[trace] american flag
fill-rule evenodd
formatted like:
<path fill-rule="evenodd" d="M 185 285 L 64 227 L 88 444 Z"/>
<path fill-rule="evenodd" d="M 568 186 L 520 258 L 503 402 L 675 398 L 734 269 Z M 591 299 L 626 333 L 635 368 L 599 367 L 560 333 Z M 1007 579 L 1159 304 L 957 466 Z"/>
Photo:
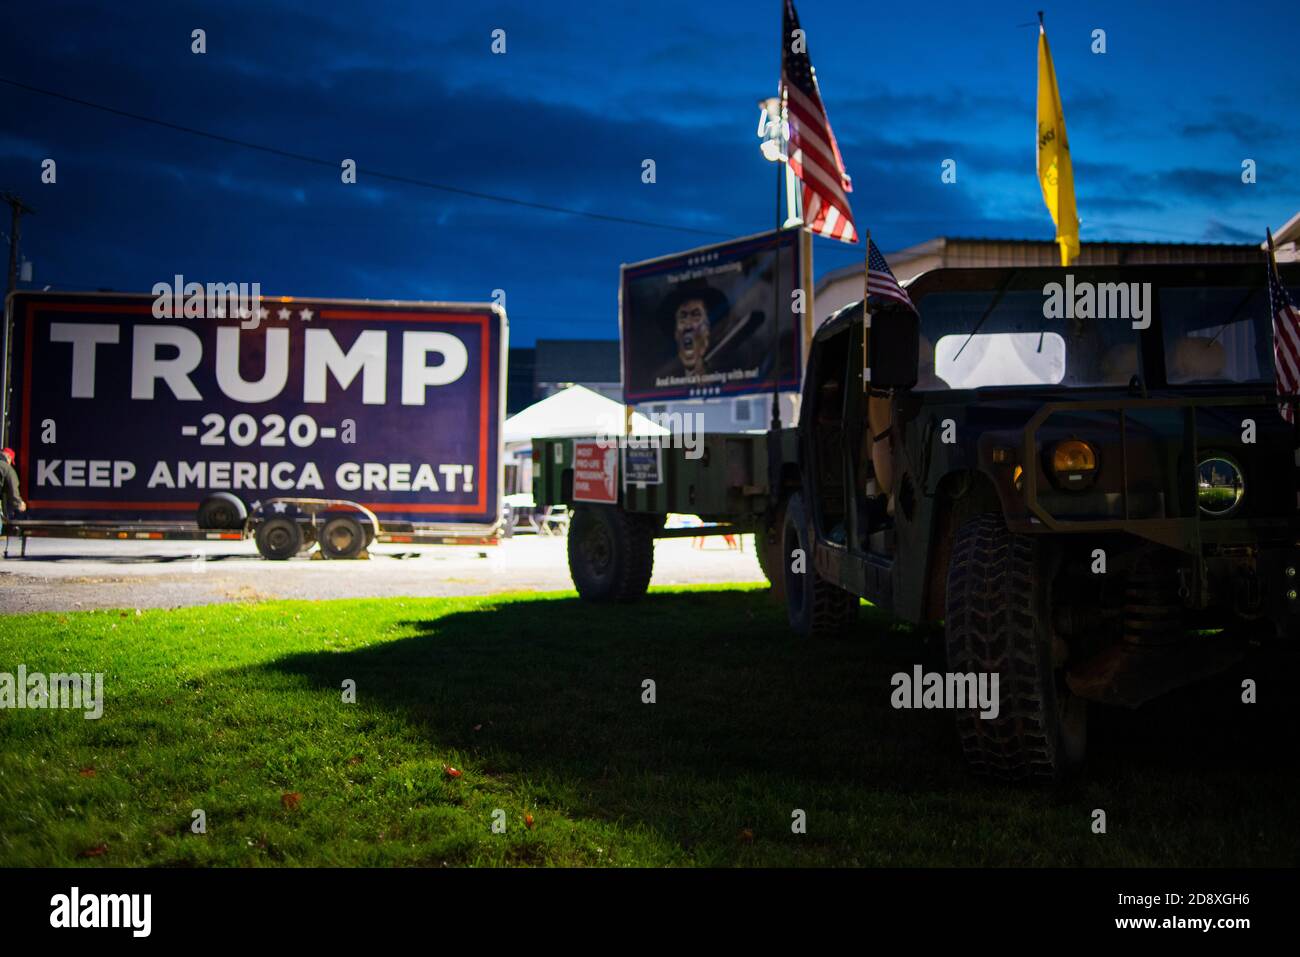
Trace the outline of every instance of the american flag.
<path fill-rule="evenodd" d="M 1294 396 L 1300 393 L 1300 316 L 1279 276 L 1275 259 L 1270 247 L 1268 271 L 1268 287 L 1273 326 L 1276 389 L 1279 396 Z M 1279 405 L 1280 414 L 1288 422 L 1295 422 L 1295 406 L 1289 403 Z"/>
<path fill-rule="evenodd" d="M 915 307 L 906 290 L 901 287 L 890 269 L 884 256 L 869 237 L 867 289 L 869 294 L 887 297 L 903 303 L 915 312 Z"/>
<path fill-rule="evenodd" d="M 792 0 L 785 0 L 783 15 L 783 43 L 781 93 L 786 106 L 789 125 L 789 166 L 802 183 L 804 220 L 808 228 L 819 235 L 849 243 L 856 243 L 857 236 L 847 195 L 851 190 L 851 182 L 838 149 L 820 93 L 806 45 L 806 37 L 801 31 Z"/>

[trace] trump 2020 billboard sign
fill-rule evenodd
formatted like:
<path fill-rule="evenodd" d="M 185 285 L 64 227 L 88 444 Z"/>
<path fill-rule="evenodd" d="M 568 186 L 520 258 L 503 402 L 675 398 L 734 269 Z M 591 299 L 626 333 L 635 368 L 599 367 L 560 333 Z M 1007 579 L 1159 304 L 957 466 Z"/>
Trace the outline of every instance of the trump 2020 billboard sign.
<path fill-rule="evenodd" d="M 498 522 L 506 323 L 503 311 L 491 305 L 345 301 L 263 298 L 249 318 L 186 318 L 151 296 L 20 293 L 11 298 L 6 438 L 17 451 L 20 482 L 31 519 L 102 521 L 191 521 L 204 498 L 221 490 L 250 503 L 278 496 L 352 500 L 371 508 L 381 519 L 423 524 L 491 527 Z"/>

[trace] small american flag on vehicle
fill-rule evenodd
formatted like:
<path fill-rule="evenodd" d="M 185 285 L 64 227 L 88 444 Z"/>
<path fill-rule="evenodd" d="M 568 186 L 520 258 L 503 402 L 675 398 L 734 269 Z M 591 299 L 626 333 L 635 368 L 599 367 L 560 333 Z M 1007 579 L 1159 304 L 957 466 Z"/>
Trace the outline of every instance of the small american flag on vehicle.
<path fill-rule="evenodd" d="M 851 181 L 846 171 L 823 104 L 803 33 L 792 0 L 785 0 L 783 15 L 782 67 L 780 88 L 786 107 L 789 126 L 789 167 L 802 183 L 804 220 L 808 228 L 816 234 L 848 243 L 857 243 L 857 236 L 847 195 L 851 190 Z"/>
<path fill-rule="evenodd" d="M 867 288 L 868 294 L 882 296 L 893 299 L 905 304 L 915 312 L 915 307 L 907 292 L 900 285 L 893 274 L 885 258 L 869 236 Z"/>
<path fill-rule="evenodd" d="M 1279 276 L 1270 236 L 1270 243 L 1268 271 L 1268 288 L 1273 327 L 1276 391 L 1279 396 L 1296 396 L 1300 391 L 1300 316 Z M 1282 417 L 1289 423 L 1295 422 L 1295 406 L 1290 403 L 1283 403 L 1278 407 Z"/>

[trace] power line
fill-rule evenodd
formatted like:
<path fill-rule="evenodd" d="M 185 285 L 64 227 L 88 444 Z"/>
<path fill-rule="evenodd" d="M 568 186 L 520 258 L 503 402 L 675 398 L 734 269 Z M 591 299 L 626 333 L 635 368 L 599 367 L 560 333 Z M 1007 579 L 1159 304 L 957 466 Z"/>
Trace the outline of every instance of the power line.
<path fill-rule="evenodd" d="M 366 175 L 379 179 L 464 196 L 549 212 L 575 216 L 607 222 L 667 230 L 713 237 L 730 238 L 729 234 L 708 230 L 609 214 L 603 214 L 473 190 L 367 168 Z M 0 76 L 0 82 L 12 87 L 125 118 L 179 132 L 284 158 L 337 170 L 338 162 L 239 139 L 108 106 Z"/>
<path fill-rule="evenodd" d="M 44 291 L 47 286 L 50 292 L 93 292 L 130 293 L 134 290 L 116 288 L 110 284 L 48 278 L 30 282 L 23 292 Z M 523 322 L 532 323 L 558 323 L 603 326 L 618 326 L 618 316 L 614 314 L 605 317 L 560 315 L 537 315 L 528 310 L 509 314 L 511 325 Z M 390 301 L 391 297 L 375 298 L 373 301 L 380 304 Z M 398 301 L 420 301 L 418 297 L 407 297 Z M 317 297 L 309 296 L 299 296 L 306 301 Z M 367 297 L 352 297 L 364 300 Z"/>
<path fill-rule="evenodd" d="M 733 238 L 731 234 L 722 232 L 610 214 L 604 214 L 484 192 L 367 168 L 365 174 L 383 180 L 473 198 L 600 221 L 672 231 L 723 239 Z M 333 170 L 338 169 L 336 161 L 259 144 L 113 107 L 6 78 L 0 76 L 0 83 L 29 92 L 170 130 Z M 1143 228 L 1125 225 L 1116 228 L 1137 232 L 1175 237 L 1186 242 L 1208 242 L 1204 238 L 1184 231 Z M 853 254 L 861 258 L 856 245 L 847 247 L 837 242 L 820 243 L 818 248 Z M 1093 244 L 1115 240 L 1092 240 Z"/>
<path fill-rule="evenodd" d="M 391 182 L 541 211 L 575 216 L 605 222 L 632 225 L 724 239 L 733 238 L 731 234 L 685 226 L 614 215 L 597 213 L 474 190 L 368 168 L 365 175 Z M 0 83 L 22 90 L 124 118 L 246 149 L 333 170 L 337 169 L 336 161 L 264 145 L 192 127 L 105 105 L 0 76 Z M 827 240 L 816 245 L 821 251 L 861 257 L 860 246 L 850 246 Z M 1206 240 L 1184 232 L 1127 226 L 1120 228 L 1157 235 L 1172 236 L 1193 242 Z"/>

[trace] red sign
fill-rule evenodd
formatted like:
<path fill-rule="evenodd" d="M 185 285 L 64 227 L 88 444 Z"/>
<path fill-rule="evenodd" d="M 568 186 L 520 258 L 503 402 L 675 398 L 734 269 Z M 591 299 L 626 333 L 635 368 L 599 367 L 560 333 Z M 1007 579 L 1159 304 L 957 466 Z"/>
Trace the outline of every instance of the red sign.
<path fill-rule="evenodd" d="M 607 448 L 595 441 L 576 441 L 574 445 L 574 465 L 573 500 L 598 503 L 617 504 L 618 494 L 617 478 L 618 450 L 613 442 Z"/>

